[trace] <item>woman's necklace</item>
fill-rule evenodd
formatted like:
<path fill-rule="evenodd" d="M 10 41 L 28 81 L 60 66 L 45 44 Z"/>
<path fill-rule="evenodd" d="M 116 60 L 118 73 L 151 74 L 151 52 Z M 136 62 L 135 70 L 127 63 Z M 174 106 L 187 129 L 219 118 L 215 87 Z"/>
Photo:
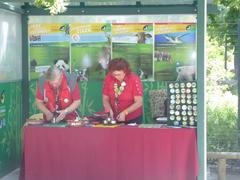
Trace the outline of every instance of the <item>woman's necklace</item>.
<path fill-rule="evenodd" d="M 121 95 L 126 85 L 126 82 L 124 81 L 122 81 L 120 87 L 118 87 L 118 85 L 115 81 L 114 86 L 115 100 L 116 112 L 118 112 L 118 99 L 119 95 Z"/>

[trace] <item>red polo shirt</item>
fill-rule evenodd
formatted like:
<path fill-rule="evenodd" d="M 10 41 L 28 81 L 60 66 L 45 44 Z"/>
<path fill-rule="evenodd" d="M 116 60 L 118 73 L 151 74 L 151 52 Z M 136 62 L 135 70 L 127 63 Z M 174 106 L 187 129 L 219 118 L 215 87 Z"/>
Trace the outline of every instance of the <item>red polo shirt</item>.
<path fill-rule="evenodd" d="M 113 110 L 115 118 L 120 112 L 121 112 L 127 108 L 134 103 L 134 97 L 137 96 L 143 96 L 143 91 L 141 79 L 136 75 L 132 73 L 130 74 L 125 76 L 124 80 L 126 84 L 123 91 L 118 97 L 118 112 L 116 112 L 115 102 L 114 83 L 117 83 L 119 88 L 121 84 L 119 80 L 118 80 L 110 74 L 107 75 L 104 81 L 103 86 L 103 94 L 109 97 L 110 101 L 110 104 Z M 142 105 L 141 107 L 134 111 L 135 112 L 129 113 L 126 117 L 126 121 L 128 121 L 136 118 L 142 115 L 143 110 L 142 109 Z"/>

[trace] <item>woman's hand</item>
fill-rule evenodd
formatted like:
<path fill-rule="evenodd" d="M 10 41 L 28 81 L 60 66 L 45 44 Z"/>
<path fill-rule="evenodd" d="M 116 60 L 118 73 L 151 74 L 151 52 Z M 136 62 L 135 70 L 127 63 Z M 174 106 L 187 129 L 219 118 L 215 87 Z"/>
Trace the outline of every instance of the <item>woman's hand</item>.
<path fill-rule="evenodd" d="M 46 113 L 45 112 L 46 119 L 47 121 L 51 121 L 53 118 L 53 113 L 49 111 Z"/>
<path fill-rule="evenodd" d="M 58 118 L 57 116 L 56 121 L 57 123 L 63 120 L 68 112 L 68 110 L 66 109 L 62 110 L 56 112 L 59 113 Z"/>
<path fill-rule="evenodd" d="M 109 111 L 110 118 L 113 119 L 114 118 L 113 111 L 111 108 Z"/>
<path fill-rule="evenodd" d="M 122 122 L 126 121 L 125 120 L 125 113 L 124 112 L 120 112 L 122 113 L 118 114 L 117 119 L 116 117 L 117 121 Z"/>

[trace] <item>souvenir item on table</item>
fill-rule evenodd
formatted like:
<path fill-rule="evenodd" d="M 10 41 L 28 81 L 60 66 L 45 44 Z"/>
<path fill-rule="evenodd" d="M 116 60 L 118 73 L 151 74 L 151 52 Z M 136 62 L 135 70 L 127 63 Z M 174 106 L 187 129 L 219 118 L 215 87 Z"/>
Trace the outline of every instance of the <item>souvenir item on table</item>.
<path fill-rule="evenodd" d="M 67 120 L 67 122 L 68 126 L 77 127 L 81 127 L 86 125 L 87 123 L 88 125 L 88 121 L 84 120 Z"/>
<path fill-rule="evenodd" d="M 40 125 L 46 122 L 43 120 L 43 114 L 41 113 L 37 114 L 34 114 L 27 119 L 26 121 L 26 125 Z"/>
<path fill-rule="evenodd" d="M 97 112 L 93 113 L 93 116 L 97 117 L 106 118 L 108 117 L 108 113 L 104 112 Z"/>
<path fill-rule="evenodd" d="M 103 120 L 103 124 L 106 125 L 115 125 L 117 123 L 113 118 L 112 120 L 109 116 L 107 119 Z"/>
<path fill-rule="evenodd" d="M 45 123 L 45 121 L 43 120 L 37 120 L 27 119 L 26 124 L 27 125 L 40 125 Z"/>
<path fill-rule="evenodd" d="M 168 85 L 168 118 L 167 122 L 168 126 L 179 127 L 196 127 L 197 123 L 197 84 L 194 80 L 190 82 L 169 82 Z"/>

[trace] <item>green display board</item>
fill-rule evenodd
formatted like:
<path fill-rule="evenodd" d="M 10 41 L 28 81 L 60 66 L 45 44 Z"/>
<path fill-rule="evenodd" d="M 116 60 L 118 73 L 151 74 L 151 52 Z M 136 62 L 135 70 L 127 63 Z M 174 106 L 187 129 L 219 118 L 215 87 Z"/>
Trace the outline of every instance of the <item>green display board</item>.
<path fill-rule="evenodd" d="M 0 177 L 4 176 L 7 173 L 19 166 L 21 150 L 21 135 L 22 119 L 21 121 L 22 113 L 22 101 L 21 97 L 22 91 L 21 81 L 17 82 L 5 83 L 0 83 L 0 94 L 1 92 L 0 109 L 1 113 L 0 118 L 1 123 L 0 128 Z"/>

